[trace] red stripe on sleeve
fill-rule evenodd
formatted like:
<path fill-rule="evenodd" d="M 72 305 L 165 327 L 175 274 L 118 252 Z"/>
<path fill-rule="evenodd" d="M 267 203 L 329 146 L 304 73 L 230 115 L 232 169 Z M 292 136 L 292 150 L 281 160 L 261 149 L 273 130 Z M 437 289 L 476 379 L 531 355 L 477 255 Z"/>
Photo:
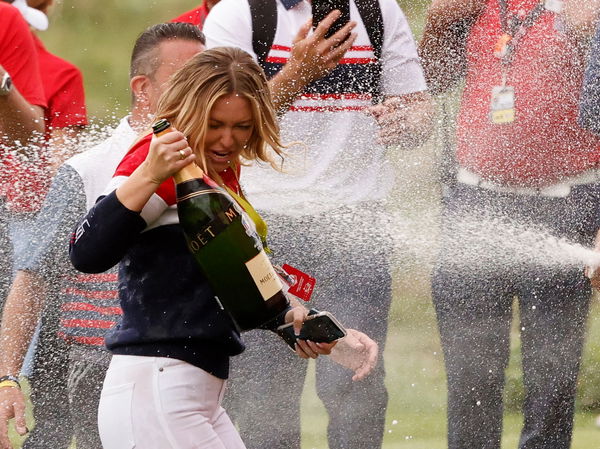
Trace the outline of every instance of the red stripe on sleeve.
<path fill-rule="evenodd" d="M 106 315 L 122 315 L 122 309 L 119 307 L 99 307 L 92 304 L 87 303 L 69 302 L 71 303 L 66 303 L 61 306 L 62 310 L 67 312 L 78 311 L 90 311 L 95 312 Z"/>
<path fill-rule="evenodd" d="M 88 328 L 105 329 L 109 329 L 113 327 L 116 323 L 114 321 L 96 320 L 88 320 L 73 319 L 69 320 L 61 320 L 61 326 L 68 328 Z"/>

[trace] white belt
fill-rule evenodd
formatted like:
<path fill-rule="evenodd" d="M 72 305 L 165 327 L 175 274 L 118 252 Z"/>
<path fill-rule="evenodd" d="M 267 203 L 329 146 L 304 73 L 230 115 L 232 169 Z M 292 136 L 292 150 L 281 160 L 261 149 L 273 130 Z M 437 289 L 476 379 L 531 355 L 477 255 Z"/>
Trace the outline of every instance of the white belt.
<path fill-rule="evenodd" d="M 457 181 L 464 184 L 480 187 L 489 190 L 504 193 L 510 193 L 524 195 L 554 197 L 562 198 L 567 197 L 570 193 L 572 186 L 577 185 L 594 183 L 600 179 L 600 170 L 596 169 L 591 169 L 577 175 L 568 178 L 560 183 L 538 188 L 532 187 L 504 186 L 484 179 L 480 176 L 464 168 L 459 167 L 456 177 Z"/>

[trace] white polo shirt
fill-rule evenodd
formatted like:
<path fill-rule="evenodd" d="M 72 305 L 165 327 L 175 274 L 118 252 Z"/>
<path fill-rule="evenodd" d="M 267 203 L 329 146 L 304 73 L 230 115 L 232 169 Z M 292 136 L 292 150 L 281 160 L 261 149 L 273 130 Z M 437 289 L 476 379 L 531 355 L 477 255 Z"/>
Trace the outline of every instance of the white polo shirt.
<path fill-rule="evenodd" d="M 365 201 L 384 199 L 393 186 L 393 170 L 385 155 L 385 148 L 377 144 L 379 126 L 375 120 L 363 110 L 372 105 L 366 84 L 372 80 L 366 74 L 368 63 L 374 60 L 373 48 L 355 3 L 351 0 L 351 19 L 357 22 L 357 40 L 331 74 L 307 88 L 308 92 L 300 96 L 282 118 L 280 124 L 284 143 L 300 142 L 287 150 L 282 174 L 265 165 L 255 163 L 249 167 L 243 167 L 241 181 L 250 200 L 257 209 L 276 213 L 311 214 Z M 382 91 L 385 96 L 395 96 L 426 90 L 426 85 L 420 64 L 414 39 L 405 17 L 395 0 L 380 0 L 384 26 L 384 40 L 382 50 Z M 208 47 L 237 46 L 253 56 L 251 16 L 248 0 L 222 0 L 212 8 L 204 26 Z M 273 44 L 267 56 L 268 71 L 272 73 L 283 66 L 289 57 L 293 40 L 299 29 L 311 16 L 311 4 L 306 0 L 277 0 L 277 27 Z"/>

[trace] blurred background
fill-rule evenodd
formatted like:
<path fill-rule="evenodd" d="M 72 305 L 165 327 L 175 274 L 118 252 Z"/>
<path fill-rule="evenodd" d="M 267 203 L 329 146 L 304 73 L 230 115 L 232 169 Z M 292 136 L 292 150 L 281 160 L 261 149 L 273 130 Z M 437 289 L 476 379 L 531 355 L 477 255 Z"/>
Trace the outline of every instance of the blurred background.
<path fill-rule="evenodd" d="M 425 259 L 400 251 L 395 272 L 395 295 L 385 356 L 388 388 L 390 395 L 384 448 L 440 449 L 446 446 L 445 408 L 446 404 L 445 378 L 435 319 L 431 303 L 429 281 L 431 264 Z M 129 56 L 136 36 L 147 26 L 168 20 L 196 6 L 198 2 L 191 0 L 163 0 L 89 1 L 61 0 L 54 7 L 50 18 L 51 24 L 48 31 L 39 33 L 49 50 L 77 65 L 83 71 L 89 115 L 95 124 L 111 124 L 126 113 L 129 106 L 128 81 Z M 439 209 L 439 196 L 436 171 L 438 150 L 443 143 L 439 133 L 421 147 L 409 152 L 390 152 L 398 172 L 399 181 L 393 205 L 423 232 L 423 226 L 430 227 L 432 246 L 436 240 L 435 218 Z M 600 327 L 598 300 L 594 299 L 588 326 L 588 337 L 580 379 L 573 449 L 600 448 L 600 429 L 595 424 L 596 415 L 600 412 Z M 520 357 L 518 327 L 516 323 L 513 329 L 511 362 L 508 371 L 506 394 L 506 416 L 503 448 L 516 448 L 521 424 L 518 413 L 523 399 L 523 388 L 520 376 Z M 326 415 L 314 393 L 314 380 L 310 376 L 305 389 L 302 414 L 303 430 L 303 449 L 326 449 Z M 428 0 L 401 0 L 400 4 L 407 16 L 416 37 L 420 37 Z M 456 107 L 457 93 L 440 100 L 450 112 Z"/>

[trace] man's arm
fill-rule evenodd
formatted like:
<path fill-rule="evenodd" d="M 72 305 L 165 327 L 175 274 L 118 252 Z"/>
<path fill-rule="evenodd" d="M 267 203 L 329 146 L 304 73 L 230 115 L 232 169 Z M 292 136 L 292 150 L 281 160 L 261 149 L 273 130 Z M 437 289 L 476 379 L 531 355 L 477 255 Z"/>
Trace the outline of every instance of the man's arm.
<path fill-rule="evenodd" d="M 356 22 L 350 22 L 329 38 L 324 38 L 330 27 L 341 14 L 337 11 L 333 11 L 318 25 L 313 34 L 309 36 L 309 32 L 312 26 L 312 21 L 305 23 L 301 28 L 295 38 L 289 60 L 278 74 L 269 81 L 269 85 L 276 110 L 284 114 L 294 101 L 304 90 L 306 86 L 330 73 L 338 64 L 340 60 L 351 47 L 357 36 L 352 30 L 356 27 Z"/>
<path fill-rule="evenodd" d="M 27 271 L 18 271 L 11 287 L 4 306 L 0 331 L 0 376 L 8 375 L 18 377 L 23 361 L 36 326 L 42 309 L 46 292 L 45 283 L 42 277 L 36 273 Z M 0 388 L 0 395 L 4 391 Z"/>
<path fill-rule="evenodd" d="M 294 40 L 292 49 L 289 59 L 280 72 L 269 81 L 269 85 L 276 110 L 280 113 L 285 113 L 291 104 L 308 84 L 325 76 L 335 68 L 340 60 L 356 39 L 356 34 L 351 32 L 357 24 L 351 21 L 334 35 L 326 40 L 325 33 L 341 13 L 334 11 L 324 19 L 309 37 L 312 22 L 305 23 L 298 32 Z M 204 25 L 204 31 L 207 37 L 207 47 L 211 48 L 219 46 L 232 46 L 240 48 L 256 58 L 252 46 L 252 26 L 249 6 L 245 9 L 240 7 L 239 3 L 231 0 L 222 0 L 213 7 Z"/>
<path fill-rule="evenodd" d="M 32 105 L 25 99 L 14 85 L 7 95 L 0 95 L 0 134 L 9 139 L 8 143 L 17 140 L 24 144 L 28 142 L 33 138 L 43 136 L 45 128 L 44 119 L 44 110 L 40 106 Z M 0 66 L 0 80 L 6 72 L 2 66 Z"/>
<path fill-rule="evenodd" d="M 60 279 L 69 268 L 67 243 L 71 230 L 80 214 L 85 210 L 85 196 L 82 181 L 71 167 L 63 166 L 54 180 L 32 229 L 34 243 L 27 248 L 28 259 L 19 266 L 4 307 L 0 329 L 0 375 L 18 375 L 28 346 L 46 297 L 46 286 L 58 284 Z"/>
<path fill-rule="evenodd" d="M 33 335 L 42 308 L 45 291 L 41 278 L 33 273 L 18 271 L 6 301 L 3 312 L 2 324 L 0 330 L 0 376 L 9 376 L 18 377 L 29 344 Z M 8 386 L 0 389 L 0 449 L 12 448 L 8 435 L 8 423 L 10 419 L 15 418 L 15 429 L 20 435 L 24 435 L 27 431 L 25 419 L 25 398 L 20 388 Z"/>
<path fill-rule="evenodd" d="M 12 90 L 6 95 L 0 97 L 0 137 L 8 138 L 8 144 L 12 145 L 16 139 L 24 145 L 34 137 L 43 135 L 44 131 L 43 109 L 46 105 L 46 101 L 40 73 L 40 69 L 33 37 L 28 25 L 18 10 L 10 5 L 5 5 L 2 9 L 4 28 L 0 30 L 0 76 L 4 76 L 7 71 L 13 82 Z"/>
<path fill-rule="evenodd" d="M 485 0 L 434 0 L 428 10 L 424 32 L 419 46 L 419 50 L 428 87 L 433 94 L 445 91 L 451 88 L 466 74 L 466 59 L 465 48 L 467 36 L 472 25 L 485 7 Z"/>
<path fill-rule="evenodd" d="M 586 39 L 593 35 L 597 21 L 600 8 L 600 0 L 587 0 L 583 2 L 570 0 L 564 2 L 564 7 L 561 16 L 564 21 L 567 32 L 571 34 L 576 38 L 582 38 Z"/>
<path fill-rule="evenodd" d="M 79 216 L 85 209 L 85 198 L 82 180 L 70 166 L 63 166 L 55 178 L 33 228 L 36 235 L 35 244 L 28 248 L 29 259 L 18 270 L 5 304 L 0 327 L 0 376 L 18 376 L 30 342 L 48 293 L 46 286 L 58 283 L 68 265 L 67 241 L 73 226 Z M 20 390 L 15 387 L 0 388 L 0 449 L 11 448 L 7 434 L 9 420 L 14 416 L 17 432 L 22 435 L 26 432 L 24 415 L 25 405 L 24 398 Z"/>

